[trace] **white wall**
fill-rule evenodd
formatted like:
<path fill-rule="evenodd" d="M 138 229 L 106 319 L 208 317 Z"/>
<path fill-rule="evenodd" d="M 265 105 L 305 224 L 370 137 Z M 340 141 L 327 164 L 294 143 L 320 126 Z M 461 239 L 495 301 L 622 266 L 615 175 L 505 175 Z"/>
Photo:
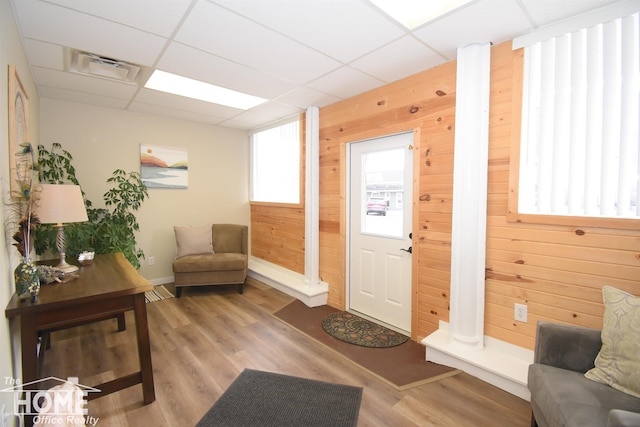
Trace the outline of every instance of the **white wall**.
<path fill-rule="evenodd" d="M 32 138 L 38 138 L 39 102 L 14 19 L 9 0 L 0 0 L 0 88 L 0 154 L 0 179 L 3 209 L 0 209 L 0 220 L 4 226 L 0 232 L 5 243 L 0 249 L 0 307 L 3 311 L 14 291 L 13 276 L 13 270 L 19 261 L 17 250 L 11 244 L 11 237 L 15 230 L 10 224 L 10 213 L 7 206 L 9 194 L 9 160 L 8 131 L 8 64 L 16 65 L 17 72 L 25 89 L 30 102 L 30 134 Z M 20 378 L 19 347 L 19 341 L 17 336 L 11 333 L 10 322 L 6 319 L 1 321 L 0 332 L 0 390 L 6 388 L 5 378 Z M 12 393 L 0 392 L 0 411 L 12 413 L 14 400 Z"/>
<path fill-rule="evenodd" d="M 40 143 L 49 149 L 55 141 L 71 153 L 79 182 L 94 207 L 104 207 L 102 196 L 109 188 L 106 181 L 115 169 L 139 172 L 140 144 L 149 144 L 168 147 L 179 147 L 188 151 L 189 173 L 189 189 L 149 189 L 149 196 L 138 213 L 138 221 L 140 225 L 137 241 L 147 257 L 155 257 L 155 266 L 150 266 L 144 261 L 139 273 L 154 283 L 163 283 L 172 277 L 171 263 L 175 255 L 174 225 L 195 225 L 207 223 L 237 223 L 249 225 L 250 216 L 248 183 L 249 179 L 249 138 L 247 132 L 157 116 L 54 100 L 43 98 L 41 102 Z"/>

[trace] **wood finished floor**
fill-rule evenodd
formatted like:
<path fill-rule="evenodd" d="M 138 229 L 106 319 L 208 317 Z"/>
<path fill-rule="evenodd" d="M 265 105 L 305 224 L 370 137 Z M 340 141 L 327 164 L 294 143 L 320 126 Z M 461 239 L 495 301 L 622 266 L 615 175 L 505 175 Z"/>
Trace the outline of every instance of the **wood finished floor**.
<path fill-rule="evenodd" d="M 173 298 L 147 304 L 156 395 L 156 401 L 149 405 L 143 405 L 140 385 L 88 402 L 88 415 L 99 418 L 98 427 L 125 426 L 194 426 L 244 368 L 249 368 L 364 387 L 358 426 L 505 426 L 514 427 L 530 425 L 530 408 L 529 403 L 464 373 L 401 392 L 397 391 L 319 343 L 303 335 L 271 315 L 294 299 L 261 283 L 249 280 L 243 295 L 237 294 L 237 286 L 186 289 L 181 299 Z M 132 314 L 127 312 L 127 331 L 117 333 L 115 319 L 52 333 L 52 347 L 47 351 L 43 368 L 43 376 L 53 375 L 62 378 L 78 376 L 81 384 L 94 385 L 138 370 Z"/>

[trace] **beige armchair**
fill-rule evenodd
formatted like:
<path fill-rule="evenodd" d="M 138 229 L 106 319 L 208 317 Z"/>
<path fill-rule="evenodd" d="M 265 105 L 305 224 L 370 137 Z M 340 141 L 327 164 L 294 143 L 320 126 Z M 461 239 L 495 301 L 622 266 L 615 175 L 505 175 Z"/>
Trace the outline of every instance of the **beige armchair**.
<path fill-rule="evenodd" d="M 239 284 L 239 293 L 243 294 L 243 287 L 248 271 L 248 227 L 244 225 L 228 224 L 213 224 L 204 226 L 188 227 L 174 227 L 176 237 L 177 251 L 176 258 L 173 264 L 174 279 L 176 288 L 176 296 L 180 298 L 182 288 L 188 286 L 201 286 L 231 284 Z"/>

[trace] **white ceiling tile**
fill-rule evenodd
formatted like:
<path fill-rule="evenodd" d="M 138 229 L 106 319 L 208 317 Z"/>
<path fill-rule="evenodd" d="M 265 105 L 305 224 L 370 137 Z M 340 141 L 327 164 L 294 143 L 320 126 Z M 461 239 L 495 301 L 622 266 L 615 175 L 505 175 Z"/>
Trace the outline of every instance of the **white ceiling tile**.
<path fill-rule="evenodd" d="M 562 1 L 550 0 L 520 0 L 523 5 L 534 21 L 536 26 L 541 26 L 563 19 L 577 15 L 581 13 L 619 1 L 620 0 L 566 0 Z"/>
<path fill-rule="evenodd" d="M 127 101 L 125 100 L 97 94 L 77 91 L 61 88 L 44 86 L 40 86 L 39 93 L 42 98 L 47 98 L 83 104 L 93 105 L 110 108 L 125 109 L 127 105 Z"/>
<path fill-rule="evenodd" d="M 455 58 L 457 49 L 471 43 L 502 42 L 531 31 L 537 27 L 612 3 L 632 3 L 636 0 L 478 0 L 414 31 L 407 30 L 366 0 L 1 0 L 11 2 L 35 83 L 41 96 L 89 104 L 147 112 L 242 129 L 252 129 L 315 105 L 324 106 L 359 94 Z M 270 100 L 259 107 L 245 112 L 168 95 L 152 94 L 135 86 L 63 71 L 63 52 L 73 48 L 145 66 L 154 67 Z"/>
<path fill-rule="evenodd" d="M 46 0 L 53 3 L 107 20 L 117 22 L 165 37 L 169 37 L 186 12 L 193 0 L 132 0 L 122 1 L 115 7 L 113 0 Z"/>
<path fill-rule="evenodd" d="M 64 69 L 63 50 L 62 46 L 31 39 L 24 39 L 24 46 L 31 66 L 38 67 L 48 68 L 61 71 Z"/>
<path fill-rule="evenodd" d="M 361 72 L 348 67 L 343 67 L 338 70 L 331 73 L 315 81 L 311 82 L 308 86 L 326 93 L 341 97 L 344 99 L 354 96 L 380 86 L 384 84 L 384 82 Z"/>
<path fill-rule="evenodd" d="M 273 98 L 289 91 L 295 87 L 293 84 L 250 68 L 225 59 L 179 43 L 172 43 L 167 49 L 157 64 L 159 69 L 217 85 L 223 87 L 265 98 Z"/>
<path fill-rule="evenodd" d="M 147 104 L 154 104 L 166 108 L 197 113 L 199 114 L 215 116 L 221 118 L 230 118 L 242 112 L 242 110 L 198 100 L 149 89 L 142 88 L 135 99 L 135 102 Z"/>
<path fill-rule="evenodd" d="M 205 2 L 200 2 L 194 8 L 175 37 L 175 40 L 233 61 L 295 83 L 306 83 L 340 66 L 338 62 L 299 43 L 218 6 Z"/>
<path fill-rule="evenodd" d="M 392 82 L 438 65 L 447 61 L 445 58 L 411 36 L 407 36 L 379 49 L 352 63 L 351 67 L 362 71 L 368 74 L 376 77 L 386 82 Z"/>
<path fill-rule="evenodd" d="M 229 119 L 219 123 L 220 126 L 222 126 L 235 129 L 248 131 L 257 127 L 260 125 L 256 125 L 252 122 L 244 122 L 240 120 L 233 119 Z"/>
<path fill-rule="evenodd" d="M 498 43 L 511 39 L 513 34 L 528 30 L 531 26 L 525 14 L 515 0 L 481 0 L 461 9 L 457 12 L 444 17 L 416 30 L 415 35 L 425 43 L 444 55 L 449 59 L 455 59 L 457 48 L 476 43 L 482 44 L 491 42 Z"/>
<path fill-rule="evenodd" d="M 38 86 L 48 86 L 54 88 L 71 88 L 75 92 L 80 92 L 100 95 L 119 99 L 130 100 L 137 90 L 137 86 L 129 84 L 116 82 L 109 80 L 54 70 L 34 67 L 32 70 L 34 77 L 38 82 Z"/>
<path fill-rule="evenodd" d="M 150 65 L 154 63 L 157 56 L 166 43 L 166 39 L 138 30 L 102 19 L 50 4 L 33 0 L 20 0 L 13 3 L 21 23 L 22 36 L 55 44 L 87 51 L 101 55 L 131 62 L 141 65 Z"/>
<path fill-rule="evenodd" d="M 171 108 L 167 108 L 162 106 L 135 102 L 128 106 L 128 110 L 142 113 L 159 115 L 162 116 L 182 119 L 186 120 L 195 121 L 202 123 L 217 124 L 223 121 L 225 119 L 211 115 Z"/>
<path fill-rule="evenodd" d="M 397 23 L 360 0 L 329 1 L 325 0 L 285 0 L 279 1 L 247 0 L 243 1 L 231 0 L 216 0 L 217 3 L 235 11 L 343 62 L 349 62 L 371 51 L 400 37 L 406 33 Z"/>
<path fill-rule="evenodd" d="M 320 107 L 332 104 L 341 100 L 340 98 L 318 91 L 304 87 L 300 87 L 280 97 L 276 98 L 276 101 L 303 109 L 305 109 L 310 106 L 318 106 Z"/>
<path fill-rule="evenodd" d="M 270 123 L 280 119 L 301 113 L 303 109 L 299 109 L 275 102 L 268 102 L 270 103 L 263 104 L 245 112 L 244 112 L 233 118 L 233 121 L 245 123 L 251 128 L 255 128 L 261 125 Z"/>

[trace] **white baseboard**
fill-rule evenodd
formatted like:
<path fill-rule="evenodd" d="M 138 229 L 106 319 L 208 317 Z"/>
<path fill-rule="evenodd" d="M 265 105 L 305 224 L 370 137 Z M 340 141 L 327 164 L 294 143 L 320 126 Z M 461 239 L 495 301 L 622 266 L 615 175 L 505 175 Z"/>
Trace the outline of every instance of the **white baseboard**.
<path fill-rule="evenodd" d="M 155 286 L 166 284 L 175 282 L 174 281 L 174 277 L 172 276 L 169 276 L 165 277 L 147 280 Z"/>
<path fill-rule="evenodd" d="M 249 257 L 249 276 L 283 292 L 303 302 L 310 307 L 315 307 L 327 304 L 328 294 L 328 284 L 321 282 L 319 284 L 311 285 L 307 284 L 303 275 L 254 257 Z"/>
<path fill-rule="evenodd" d="M 528 367 L 533 361 L 533 351 L 529 350 L 486 336 L 484 340 L 484 347 L 480 350 L 472 349 L 465 345 L 453 342 L 450 338 L 448 324 L 440 321 L 440 329 L 422 340 L 422 344 L 426 346 L 426 360 L 462 370 L 469 374 L 504 390 L 525 400 L 530 401 L 530 393 L 527 387 L 527 377 Z"/>

